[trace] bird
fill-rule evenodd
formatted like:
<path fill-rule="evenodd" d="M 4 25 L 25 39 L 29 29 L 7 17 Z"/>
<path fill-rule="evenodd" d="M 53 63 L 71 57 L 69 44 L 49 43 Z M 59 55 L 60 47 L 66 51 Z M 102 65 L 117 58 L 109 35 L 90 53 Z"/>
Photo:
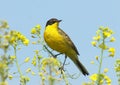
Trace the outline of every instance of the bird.
<path fill-rule="evenodd" d="M 47 45 L 52 49 L 62 54 L 65 54 L 65 56 L 69 57 L 82 73 L 84 76 L 89 75 L 89 73 L 82 63 L 80 61 L 78 57 L 79 53 L 76 47 L 70 38 L 63 30 L 59 28 L 59 23 L 63 20 L 59 20 L 55 18 L 53 18 L 49 19 L 46 23 L 46 24 L 44 32 L 44 39 Z"/>

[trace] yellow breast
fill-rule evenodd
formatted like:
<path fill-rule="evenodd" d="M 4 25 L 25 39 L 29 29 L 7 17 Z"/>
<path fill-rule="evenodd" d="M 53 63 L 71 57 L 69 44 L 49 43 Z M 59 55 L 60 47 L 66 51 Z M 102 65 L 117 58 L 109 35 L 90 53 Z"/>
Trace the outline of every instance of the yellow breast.
<path fill-rule="evenodd" d="M 60 35 L 56 26 L 47 26 L 44 33 L 44 38 L 49 47 L 53 48 L 52 49 L 57 51 L 61 53 L 65 53 L 69 50 L 69 46 L 67 46 L 67 44 L 64 39 L 64 38 L 61 34 Z"/>

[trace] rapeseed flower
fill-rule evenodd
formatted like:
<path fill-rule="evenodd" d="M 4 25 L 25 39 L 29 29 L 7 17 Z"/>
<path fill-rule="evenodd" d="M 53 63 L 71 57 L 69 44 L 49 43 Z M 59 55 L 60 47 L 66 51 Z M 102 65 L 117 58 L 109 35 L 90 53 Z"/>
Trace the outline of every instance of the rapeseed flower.
<path fill-rule="evenodd" d="M 10 60 L 12 60 L 16 59 L 16 56 L 10 56 Z"/>
<path fill-rule="evenodd" d="M 94 74 L 90 76 L 90 79 L 93 81 L 97 81 L 98 75 L 96 74 Z"/>
<path fill-rule="evenodd" d="M 40 34 L 41 26 L 39 24 L 37 25 L 31 29 L 31 34 Z"/>
<path fill-rule="evenodd" d="M 114 42 L 115 40 L 115 38 L 113 37 L 111 37 L 110 42 Z"/>
<path fill-rule="evenodd" d="M 13 78 L 13 76 L 9 74 L 8 77 L 11 81 Z"/>
<path fill-rule="evenodd" d="M 11 32 L 10 30 L 9 36 L 10 34 L 10 39 L 9 40 L 11 45 L 18 45 L 19 43 L 23 43 L 22 44 L 27 46 L 29 43 L 29 39 L 27 39 L 24 35 L 17 31 L 13 30 Z"/>
<path fill-rule="evenodd" d="M 94 37 L 93 36 L 93 40 L 99 41 L 101 38 L 101 37 L 102 36 L 98 35 Z"/>
<path fill-rule="evenodd" d="M 104 71 L 104 73 L 107 73 L 109 69 L 107 68 L 105 68 Z"/>
<path fill-rule="evenodd" d="M 36 34 L 37 32 L 35 28 L 32 28 L 31 30 L 31 34 Z"/>
<path fill-rule="evenodd" d="M 24 61 L 25 63 L 29 62 L 30 58 L 31 57 L 26 57 Z"/>
<path fill-rule="evenodd" d="M 109 54 L 110 52 L 109 56 L 114 57 L 115 53 L 115 48 L 112 47 L 108 49 Z"/>
<path fill-rule="evenodd" d="M 95 47 L 97 43 L 96 41 L 92 41 L 91 44 Z"/>

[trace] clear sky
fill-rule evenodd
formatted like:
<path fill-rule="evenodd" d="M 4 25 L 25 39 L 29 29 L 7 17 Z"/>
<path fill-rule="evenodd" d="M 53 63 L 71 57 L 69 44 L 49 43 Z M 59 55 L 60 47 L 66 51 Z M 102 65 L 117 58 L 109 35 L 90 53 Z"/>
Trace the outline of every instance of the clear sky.
<path fill-rule="evenodd" d="M 64 30 L 71 38 L 75 44 L 81 56 L 79 56 L 80 61 L 87 67 L 90 74 L 95 73 L 96 73 L 98 68 L 97 65 L 94 65 L 90 64 L 90 60 L 95 60 L 94 56 L 99 55 L 99 51 L 91 45 L 92 38 L 95 34 L 96 30 L 101 26 L 110 27 L 115 33 L 114 35 L 116 39 L 116 42 L 111 45 L 116 48 L 116 53 L 115 58 L 105 58 L 103 62 L 104 64 L 103 68 L 109 68 L 109 72 L 107 74 L 112 80 L 112 85 L 117 85 L 117 79 L 115 75 L 114 69 L 113 67 L 116 59 L 120 57 L 120 30 L 120 0 L 0 0 L 0 20 L 7 20 L 10 26 L 10 29 L 18 30 L 28 37 L 31 41 L 30 32 L 31 28 L 35 26 L 37 24 L 41 24 L 42 28 L 44 28 L 47 20 L 54 17 L 54 18 L 61 19 L 63 20 L 60 24 L 60 28 Z M 33 57 L 33 50 L 35 50 L 35 46 L 31 46 L 28 48 L 29 47 L 24 47 L 24 52 L 22 49 L 21 54 L 19 51 L 18 55 L 22 58 L 20 58 L 20 63 L 24 58 L 22 57 L 29 56 Z M 78 79 L 74 80 L 74 79 L 70 81 L 73 85 L 81 85 L 83 81 L 84 82 L 87 82 L 89 79 L 89 77 L 85 77 L 81 75 Z M 74 70 L 75 71 L 70 71 L 75 73 L 79 72 L 72 62 L 68 59 L 69 60 L 66 62 L 70 62 L 71 67 L 67 68 L 70 70 Z M 27 85 L 32 85 L 35 83 L 37 84 L 35 85 L 39 85 L 39 79 L 35 77 L 31 78 L 31 82 Z M 14 81 L 9 81 L 9 85 L 18 85 L 19 81 L 15 79 Z"/>

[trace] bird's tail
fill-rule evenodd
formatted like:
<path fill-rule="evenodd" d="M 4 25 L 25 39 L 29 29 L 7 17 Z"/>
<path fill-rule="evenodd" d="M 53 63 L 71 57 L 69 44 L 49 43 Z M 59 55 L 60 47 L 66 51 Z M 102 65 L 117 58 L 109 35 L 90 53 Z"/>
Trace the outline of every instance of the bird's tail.
<path fill-rule="evenodd" d="M 86 76 L 87 75 L 89 75 L 89 73 L 82 63 L 77 59 L 76 58 L 74 62 L 75 64 L 82 73 L 82 74 Z"/>
<path fill-rule="evenodd" d="M 78 68 L 82 73 L 82 74 L 86 76 L 87 75 L 89 75 L 89 73 L 82 63 L 77 59 L 76 59 L 73 61 Z"/>

